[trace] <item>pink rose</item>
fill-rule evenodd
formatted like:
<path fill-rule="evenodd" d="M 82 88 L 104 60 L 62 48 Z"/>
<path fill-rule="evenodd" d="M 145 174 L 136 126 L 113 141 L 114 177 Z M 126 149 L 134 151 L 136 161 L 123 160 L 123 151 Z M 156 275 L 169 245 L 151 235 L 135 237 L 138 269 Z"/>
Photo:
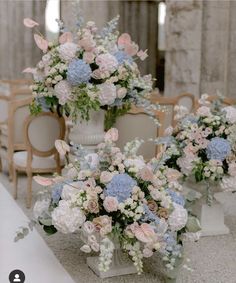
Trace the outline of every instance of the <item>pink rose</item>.
<path fill-rule="evenodd" d="M 27 27 L 32 28 L 36 26 L 39 26 L 39 24 L 33 20 L 29 18 L 25 18 L 23 21 L 24 25 Z"/>
<path fill-rule="evenodd" d="M 208 117 L 212 115 L 210 108 L 206 106 L 202 106 L 199 108 L 198 109 L 196 114 L 202 117 Z"/>
<path fill-rule="evenodd" d="M 94 198 L 88 200 L 87 209 L 90 213 L 98 213 L 99 211 L 99 206 L 98 201 Z"/>
<path fill-rule="evenodd" d="M 112 229 L 112 221 L 111 217 L 106 216 L 108 215 L 104 215 L 93 219 L 93 223 L 95 226 L 98 232 L 99 231 L 101 235 L 101 236 L 105 236 L 106 234 L 111 233 Z"/>
<path fill-rule="evenodd" d="M 83 56 L 83 60 L 87 63 L 89 64 L 93 63 L 95 58 L 95 54 L 92 52 L 84 52 Z"/>
<path fill-rule="evenodd" d="M 142 180 L 143 179 L 144 181 L 148 181 L 152 182 L 154 177 L 154 175 L 152 171 L 146 166 L 147 167 L 143 167 L 138 173 L 138 174 Z"/>
<path fill-rule="evenodd" d="M 107 196 L 104 201 L 103 204 L 103 205 L 107 212 L 112 212 L 117 211 L 118 207 L 118 201 L 116 197 L 111 197 Z"/>
<path fill-rule="evenodd" d="M 107 142 L 109 141 L 116 142 L 118 139 L 118 130 L 116 128 L 113 128 L 109 129 L 106 133 L 104 138 L 106 143 Z"/>
<path fill-rule="evenodd" d="M 229 166 L 228 171 L 231 176 L 236 176 L 236 163 L 234 162 L 232 163 L 230 163 Z"/>
<path fill-rule="evenodd" d="M 153 255 L 153 251 L 151 249 L 145 248 L 144 248 L 143 252 L 143 256 L 146 258 L 151 257 Z"/>
<path fill-rule="evenodd" d="M 104 184 L 105 184 L 109 183 L 112 179 L 113 178 L 113 174 L 107 171 L 102 171 L 104 172 L 101 172 L 100 178 L 100 182 Z"/>
<path fill-rule="evenodd" d="M 22 71 L 24 73 L 36 74 L 37 71 L 36 68 L 27 68 Z"/>
<path fill-rule="evenodd" d="M 173 182 L 176 181 L 180 178 L 182 174 L 177 170 L 170 168 L 169 167 L 166 171 L 166 176 L 169 182 Z"/>
<path fill-rule="evenodd" d="M 83 38 L 79 40 L 78 45 L 86 51 L 90 52 L 91 51 L 93 50 L 96 45 L 96 43 L 93 38 L 91 34 L 90 33 L 86 33 L 84 37 Z"/>
<path fill-rule="evenodd" d="M 73 40 L 73 36 L 71 32 L 64 32 L 59 38 L 59 43 L 62 44 L 69 42 L 72 42 Z"/>

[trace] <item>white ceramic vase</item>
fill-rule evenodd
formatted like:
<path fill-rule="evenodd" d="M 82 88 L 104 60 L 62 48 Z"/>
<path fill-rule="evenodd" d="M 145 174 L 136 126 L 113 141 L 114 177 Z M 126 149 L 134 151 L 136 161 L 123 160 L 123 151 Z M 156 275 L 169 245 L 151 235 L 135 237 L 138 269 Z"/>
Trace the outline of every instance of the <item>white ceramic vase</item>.
<path fill-rule="evenodd" d="M 192 207 L 192 211 L 198 218 L 201 224 L 202 231 L 201 234 L 203 236 L 213 236 L 220 235 L 229 234 L 229 228 L 225 225 L 224 220 L 224 214 L 223 207 L 221 203 L 215 199 L 214 194 L 219 191 L 219 187 L 215 184 L 210 184 L 211 198 L 212 198 L 211 203 L 207 203 L 207 184 L 189 182 L 184 185 L 189 189 L 192 189 L 198 192 L 200 196 L 198 200 L 197 199 Z"/>
<path fill-rule="evenodd" d="M 76 145 L 82 145 L 85 149 L 93 151 L 95 151 L 96 148 L 98 144 L 102 142 L 104 138 L 104 126 L 105 112 L 104 110 L 101 110 L 97 111 L 91 111 L 90 114 L 90 121 L 82 120 L 79 116 L 74 124 L 69 134 L 69 138 L 70 142 L 72 142 Z"/>

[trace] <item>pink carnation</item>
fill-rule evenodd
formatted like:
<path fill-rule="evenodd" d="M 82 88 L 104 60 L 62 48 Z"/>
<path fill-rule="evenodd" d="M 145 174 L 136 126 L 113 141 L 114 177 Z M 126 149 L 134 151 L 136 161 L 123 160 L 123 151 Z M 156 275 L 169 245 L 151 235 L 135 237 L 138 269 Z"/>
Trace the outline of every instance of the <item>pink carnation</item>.
<path fill-rule="evenodd" d="M 118 207 L 118 201 L 116 197 L 113 197 L 107 196 L 104 201 L 103 204 L 103 205 L 107 212 L 112 212 L 117 211 Z"/>
<path fill-rule="evenodd" d="M 67 42 L 63 44 L 58 47 L 58 50 L 60 58 L 65 61 L 70 61 L 74 58 L 75 58 L 76 53 L 78 49 L 78 47 L 75 43 L 71 42 Z"/>
<path fill-rule="evenodd" d="M 113 128 L 109 129 L 106 133 L 104 138 L 106 142 L 109 141 L 116 142 L 118 139 L 118 130 L 116 128 Z"/>
<path fill-rule="evenodd" d="M 205 117 L 208 117 L 212 115 L 210 108 L 206 106 L 200 106 L 202 107 L 198 108 L 197 113 L 197 115 Z"/>
<path fill-rule="evenodd" d="M 107 171 L 102 171 L 104 172 L 101 172 L 100 178 L 100 182 L 104 184 L 105 184 L 109 183 L 112 179 L 113 178 L 113 174 Z"/>

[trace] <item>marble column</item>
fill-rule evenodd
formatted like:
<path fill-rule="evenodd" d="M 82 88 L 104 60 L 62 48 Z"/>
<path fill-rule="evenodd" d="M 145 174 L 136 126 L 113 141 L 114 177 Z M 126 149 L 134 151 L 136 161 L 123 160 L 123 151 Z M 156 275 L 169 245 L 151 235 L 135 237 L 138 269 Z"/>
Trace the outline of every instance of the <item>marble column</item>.
<path fill-rule="evenodd" d="M 21 71 L 27 67 L 34 66 L 39 60 L 42 52 L 35 46 L 32 30 L 27 28 L 23 25 L 23 19 L 27 17 L 32 18 L 40 23 L 40 29 L 44 34 L 44 18 L 46 1 L 37 1 L 31 0 L 23 1 L 1 0 L 0 3 L 0 36 L 1 40 L 0 45 L 0 79 L 11 79 L 24 78 L 25 76 Z"/>
<path fill-rule="evenodd" d="M 166 64 L 165 95 L 176 95 L 182 92 L 191 92 L 197 97 L 203 93 L 215 94 L 217 90 L 225 96 L 236 97 L 235 91 L 236 87 L 236 20 L 235 16 L 236 12 L 236 2 L 227 0 L 216 0 L 212 1 L 208 0 L 191 0 L 187 1 L 171 0 L 167 0 L 166 45 Z"/>

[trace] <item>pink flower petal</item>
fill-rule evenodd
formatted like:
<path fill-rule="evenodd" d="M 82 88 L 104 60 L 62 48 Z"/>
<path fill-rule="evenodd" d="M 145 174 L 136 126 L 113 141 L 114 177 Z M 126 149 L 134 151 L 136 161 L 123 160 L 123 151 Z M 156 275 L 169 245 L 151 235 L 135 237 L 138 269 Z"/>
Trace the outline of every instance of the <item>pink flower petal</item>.
<path fill-rule="evenodd" d="M 118 39 L 118 46 L 124 46 L 128 44 L 131 44 L 131 38 L 129 34 L 127 33 L 123 33 L 123 35 L 122 33 Z"/>
<path fill-rule="evenodd" d="M 37 34 L 34 34 L 34 37 L 36 44 L 40 50 L 41 49 L 44 53 L 46 52 L 48 48 L 48 44 L 47 40 L 43 39 L 42 37 Z"/>
<path fill-rule="evenodd" d="M 36 69 L 34 68 L 29 68 L 31 67 L 25 69 L 21 72 L 26 73 L 35 74 L 36 73 Z"/>
<path fill-rule="evenodd" d="M 32 28 L 36 26 L 39 26 L 39 24 L 33 20 L 29 18 L 25 18 L 23 21 L 24 25 L 27 27 Z"/>
<path fill-rule="evenodd" d="M 59 43 L 62 44 L 66 43 L 67 42 L 72 42 L 73 40 L 73 36 L 71 32 L 66 32 L 62 34 L 59 38 Z"/>
<path fill-rule="evenodd" d="M 54 182 L 55 181 L 51 178 L 48 178 L 40 176 L 34 176 L 33 178 L 35 182 L 42 186 L 51 186 Z"/>
<path fill-rule="evenodd" d="M 145 51 L 141 50 L 138 52 L 137 51 L 137 55 L 140 59 L 140 60 L 144 61 L 148 56 L 147 52 L 147 48 Z"/>
<path fill-rule="evenodd" d="M 138 45 L 134 43 L 130 43 L 130 44 L 125 45 L 124 50 L 128 55 L 132 56 L 136 55 L 139 49 Z"/>

